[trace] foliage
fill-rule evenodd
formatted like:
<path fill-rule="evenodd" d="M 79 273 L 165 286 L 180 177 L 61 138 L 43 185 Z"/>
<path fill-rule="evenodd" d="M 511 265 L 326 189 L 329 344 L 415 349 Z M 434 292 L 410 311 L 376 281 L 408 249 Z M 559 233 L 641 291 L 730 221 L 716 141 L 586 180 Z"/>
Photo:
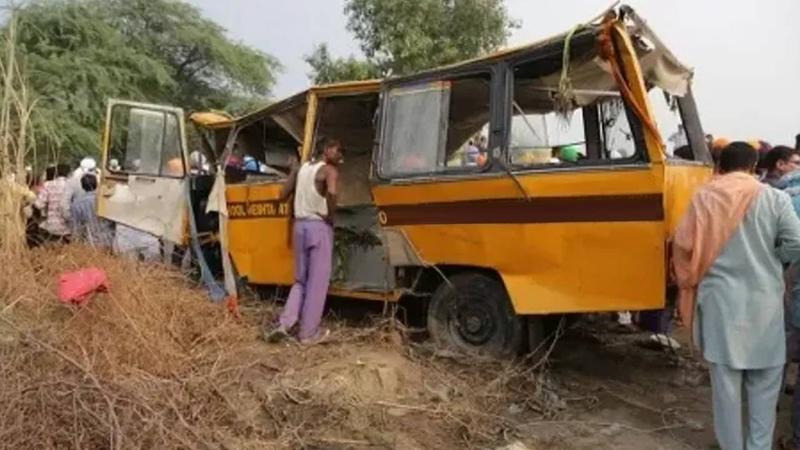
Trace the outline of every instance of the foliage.
<path fill-rule="evenodd" d="M 358 229 L 351 227 L 336 227 L 334 233 L 334 267 L 332 280 L 339 282 L 346 280 L 347 270 L 353 251 L 356 250 L 366 251 L 382 244 L 380 238 L 372 231 L 368 229 Z"/>
<path fill-rule="evenodd" d="M 305 61 L 311 66 L 313 71 L 311 77 L 315 84 L 325 84 L 343 80 L 363 80 L 380 77 L 380 72 L 378 67 L 367 61 L 358 60 L 352 56 L 345 58 L 333 58 L 330 53 L 326 44 L 320 44 L 314 50 L 311 55 L 306 56 Z"/>
<path fill-rule="evenodd" d="M 353 58 L 331 58 L 324 46 L 320 46 L 305 60 L 312 66 L 312 79 L 316 82 L 325 82 L 367 78 L 375 76 L 403 75 L 433 67 L 475 57 L 494 50 L 504 44 L 511 30 L 519 25 L 508 16 L 503 0 L 347 0 L 344 11 L 348 16 L 348 28 L 359 42 L 366 59 L 362 62 Z"/>
<path fill-rule="evenodd" d="M 189 109 L 220 108 L 244 96 L 267 98 L 280 65 L 273 57 L 230 40 L 220 26 L 203 17 L 195 7 L 177 0 L 38 0 L 19 8 L 20 29 L 19 52 L 29 71 L 33 93 L 39 100 L 36 127 L 47 131 L 39 146 L 61 150 L 63 159 L 76 159 L 85 154 L 97 154 L 106 100 L 110 97 L 180 105 Z"/>

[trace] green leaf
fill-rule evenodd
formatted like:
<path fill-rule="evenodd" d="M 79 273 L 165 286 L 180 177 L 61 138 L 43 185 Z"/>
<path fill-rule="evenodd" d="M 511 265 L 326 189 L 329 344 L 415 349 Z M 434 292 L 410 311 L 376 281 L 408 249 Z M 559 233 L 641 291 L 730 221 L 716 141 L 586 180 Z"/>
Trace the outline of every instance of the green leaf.
<path fill-rule="evenodd" d="M 198 9 L 182 1 L 170 0 L 40 0 L 27 3 L 15 11 L 19 19 L 19 56 L 26 71 L 37 106 L 33 127 L 41 134 L 37 138 L 37 155 L 58 155 L 67 160 L 74 161 L 85 155 L 98 155 L 107 99 L 112 97 L 147 102 L 177 105 L 189 109 L 220 108 L 243 98 L 266 99 L 270 94 L 280 65 L 275 58 L 229 38 L 223 28 L 203 16 Z"/>
<path fill-rule="evenodd" d="M 408 74 L 434 67 L 480 56 L 495 50 L 504 44 L 511 31 L 519 25 L 508 16 L 503 0 L 347 0 L 344 10 L 348 17 L 348 28 L 359 42 L 366 59 L 362 61 L 355 58 L 333 58 L 324 44 L 316 47 L 306 60 L 312 69 L 310 77 L 314 82 L 320 83 Z"/>

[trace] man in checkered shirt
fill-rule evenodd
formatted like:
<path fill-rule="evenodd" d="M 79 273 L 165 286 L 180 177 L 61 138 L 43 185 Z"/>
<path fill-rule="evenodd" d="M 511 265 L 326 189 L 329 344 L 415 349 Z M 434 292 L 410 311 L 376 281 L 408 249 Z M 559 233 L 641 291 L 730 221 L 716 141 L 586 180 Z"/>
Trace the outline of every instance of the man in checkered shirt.
<path fill-rule="evenodd" d="M 43 232 L 43 240 L 48 241 L 68 241 L 70 233 L 70 228 L 67 222 L 68 212 L 64 211 L 62 205 L 62 199 L 64 195 L 67 182 L 66 178 L 70 172 L 69 166 L 65 164 L 59 164 L 56 168 L 56 176 L 53 180 L 45 182 L 34 204 L 37 209 L 41 210 L 45 220 L 39 225 Z"/>

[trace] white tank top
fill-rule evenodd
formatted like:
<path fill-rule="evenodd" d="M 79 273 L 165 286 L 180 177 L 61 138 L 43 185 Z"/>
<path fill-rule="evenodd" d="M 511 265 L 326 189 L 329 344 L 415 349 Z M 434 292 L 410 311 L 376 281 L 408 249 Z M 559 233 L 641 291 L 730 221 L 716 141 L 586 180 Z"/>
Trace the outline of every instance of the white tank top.
<path fill-rule="evenodd" d="M 294 197 L 294 216 L 298 219 L 310 219 L 321 220 L 328 215 L 328 210 L 326 198 L 318 193 L 315 183 L 316 175 L 320 168 L 324 166 L 325 162 L 322 161 L 318 162 L 305 162 L 298 171 Z"/>

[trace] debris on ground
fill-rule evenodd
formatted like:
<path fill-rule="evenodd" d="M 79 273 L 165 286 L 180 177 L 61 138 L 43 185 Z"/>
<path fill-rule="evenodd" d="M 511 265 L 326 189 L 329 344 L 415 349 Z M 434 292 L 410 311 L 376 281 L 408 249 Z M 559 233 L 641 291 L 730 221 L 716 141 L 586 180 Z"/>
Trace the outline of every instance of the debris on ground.
<path fill-rule="evenodd" d="M 80 306 L 84 306 L 89 300 L 91 294 L 108 289 L 107 275 L 103 270 L 96 267 L 91 267 L 73 272 L 66 273 L 59 275 L 58 294 L 59 300 L 64 303 Z"/>
<path fill-rule="evenodd" d="M 243 320 L 237 320 L 222 306 L 208 302 L 205 295 L 178 272 L 163 266 L 132 262 L 77 245 L 34 249 L 25 261 L 0 261 L 0 291 L 4 300 L 0 317 L 1 404 L 10 406 L 2 414 L 5 448 L 303 448 L 348 448 L 356 446 L 425 448 L 436 442 L 440 448 L 483 447 L 504 444 L 516 425 L 508 405 L 545 415 L 562 407 L 540 387 L 539 373 L 526 371 L 511 362 L 487 362 L 465 365 L 436 357 L 424 344 L 406 344 L 402 326 L 391 319 L 377 320 L 371 327 L 351 328 L 334 325 L 334 342 L 305 348 L 294 344 L 269 345 L 260 339 L 261 323 L 273 321 L 276 308 L 262 303 L 241 305 Z M 63 305 L 56 294 L 58 275 L 92 265 L 103 268 L 112 289 L 94 294 L 95 300 L 78 309 Z"/>
<path fill-rule="evenodd" d="M 445 354 L 428 343 L 410 339 L 411 333 L 392 317 L 376 317 L 363 326 L 347 326 L 341 321 L 329 321 L 333 337 L 322 346 L 301 346 L 290 341 L 271 345 L 261 339 L 264 323 L 274 323 L 278 310 L 271 302 L 243 300 L 239 320 L 222 305 L 210 303 L 204 292 L 180 273 L 165 266 L 132 262 L 76 245 L 35 249 L 24 260 L 0 261 L 0 390 L 2 434 L 1 448 L 95 448 L 128 449 L 209 448 L 220 449 L 305 448 L 343 449 L 577 448 L 679 448 L 706 426 L 699 415 L 686 416 L 684 399 L 700 400 L 690 390 L 703 388 L 705 380 L 688 364 L 677 366 L 663 358 L 672 354 L 640 349 L 641 353 L 661 358 L 643 362 L 632 359 L 636 336 L 621 335 L 630 345 L 599 337 L 547 353 L 552 362 L 478 360 L 457 354 Z M 111 289 L 93 294 L 95 299 L 79 309 L 60 302 L 57 293 L 58 275 L 91 266 L 102 267 Z M 655 362 L 649 370 L 664 371 L 650 384 L 627 383 L 626 378 Z M 667 382 L 680 371 L 700 385 L 675 388 Z M 566 338 L 579 339 L 585 328 L 578 325 Z M 674 397 L 664 397 L 664 389 L 676 392 Z M 685 439 L 674 433 L 696 433 Z"/>

